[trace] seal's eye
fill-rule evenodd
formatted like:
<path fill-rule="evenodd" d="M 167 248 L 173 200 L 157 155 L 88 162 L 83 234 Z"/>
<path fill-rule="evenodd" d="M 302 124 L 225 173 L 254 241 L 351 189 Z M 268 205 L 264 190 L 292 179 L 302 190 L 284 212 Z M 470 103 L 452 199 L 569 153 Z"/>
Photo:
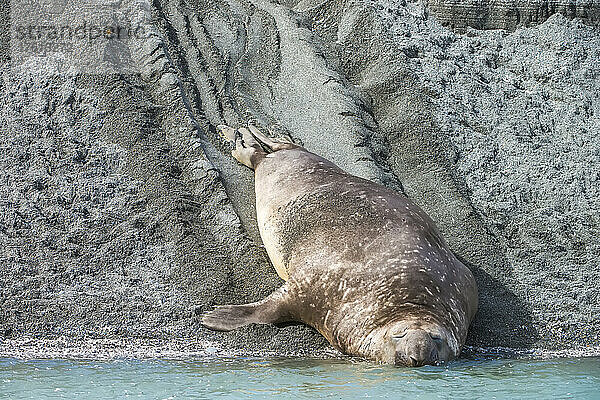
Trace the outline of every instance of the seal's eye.
<path fill-rule="evenodd" d="M 430 335 L 433 340 L 437 343 L 442 343 L 444 339 L 442 337 L 435 335 Z"/>
<path fill-rule="evenodd" d="M 402 338 L 406 336 L 407 332 L 405 332 L 395 335 L 391 336 L 395 339 L 399 339 Z"/>

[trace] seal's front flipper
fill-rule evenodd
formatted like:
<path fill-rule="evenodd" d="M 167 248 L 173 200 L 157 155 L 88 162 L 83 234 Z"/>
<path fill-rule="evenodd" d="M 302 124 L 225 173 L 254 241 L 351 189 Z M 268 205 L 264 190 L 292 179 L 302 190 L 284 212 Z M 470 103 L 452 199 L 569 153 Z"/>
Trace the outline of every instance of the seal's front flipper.
<path fill-rule="evenodd" d="M 258 302 L 241 305 L 228 305 L 218 306 L 213 310 L 205 314 L 202 319 L 202 325 L 212 330 L 225 331 L 229 331 L 252 323 L 267 324 L 279 324 L 291 321 L 292 317 L 289 312 L 289 295 L 286 284 L 264 299 Z"/>

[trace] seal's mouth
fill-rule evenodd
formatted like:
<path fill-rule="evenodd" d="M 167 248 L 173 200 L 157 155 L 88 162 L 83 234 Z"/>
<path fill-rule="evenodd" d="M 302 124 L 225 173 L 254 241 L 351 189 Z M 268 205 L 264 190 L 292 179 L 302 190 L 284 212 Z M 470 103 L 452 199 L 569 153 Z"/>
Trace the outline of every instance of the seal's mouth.
<path fill-rule="evenodd" d="M 407 329 L 392 336 L 392 341 L 394 348 L 394 364 L 398 366 L 418 367 L 425 365 L 437 365 L 441 360 L 445 359 L 445 353 L 442 347 L 442 338 L 423 329 Z M 438 340 L 434 340 L 435 335 Z"/>

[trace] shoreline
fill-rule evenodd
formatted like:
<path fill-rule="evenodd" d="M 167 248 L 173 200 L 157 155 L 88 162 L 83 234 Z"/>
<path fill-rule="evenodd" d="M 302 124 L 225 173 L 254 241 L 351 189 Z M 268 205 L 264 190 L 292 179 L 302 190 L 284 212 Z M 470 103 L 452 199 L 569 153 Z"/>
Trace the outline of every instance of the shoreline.
<path fill-rule="evenodd" d="M 127 360 L 177 360 L 255 358 L 272 358 L 287 357 L 335 359 L 352 359 L 331 348 L 312 351 L 295 351 L 252 350 L 232 348 L 228 349 L 223 348 L 217 343 L 195 338 L 165 340 L 159 339 L 124 338 L 112 339 L 77 339 L 62 337 L 53 339 L 26 338 L 18 339 L 0 339 L 0 359 L 17 359 L 24 360 L 47 359 L 63 359 L 104 361 Z M 503 359 L 550 359 L 600 357 L 600 347 L 556 350 L 530 349 L 516 349 L 501 347 L 486 347 L 464 346 L 460 359 L 482 360 Z"/>
<path fill-rule="evenodd" d="M 233 348 L 225 348 L 217 343 L 196 338 L 176 339 L 151 339 L 129 338 L 107 339 L 76 339 L 65 337 L 51 339 L 24 338 L 20 339 L 0 339 L 0 358 L 27 359 L 65 359 L 106 361 L 122 359 L 143 360 L 155 359 L 174 360 L 249 357 L 292 357 L 335 358 L 346 357 L 332 348 L 312 351 L 276 351 L 264 349 L 256 350 Z"/>

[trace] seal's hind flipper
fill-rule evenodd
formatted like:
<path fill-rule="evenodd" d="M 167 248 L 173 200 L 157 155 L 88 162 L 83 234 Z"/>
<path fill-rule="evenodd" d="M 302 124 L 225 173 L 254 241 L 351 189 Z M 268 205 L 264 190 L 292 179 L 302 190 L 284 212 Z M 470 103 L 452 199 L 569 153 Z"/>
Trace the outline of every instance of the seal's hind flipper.
<path fill-rule="evenodd" d="M 213 310 L 203 315 L 202 320 L 202 325 L 210 329 L 220 331 L 230 331 L 246 325 L 254 323 L 265 324 L 279 324 L 290 321 L 292 318 L 289 312 L 288 302 L 289 297 L 286 285 L 280 288 L 264 299 L 258 302 L 241 305 L 228 305 L 218 306 Z"/>
<path fill-rule="evenodd" d="M 255 169 L 258 164 L 267 154 L 261 145 L 248 129 L 244 128 L 235 129 L 226 125 L 217 125 L 217 131 L 230 145 L 232 149 L 231 153 L 233 157 L 241 163 L 253 169 Z"/>
<path fill-rule="evenodd" d="M 263 134 L 252 122 L 248 122 L 248 129 L 257 140 L 269 148 L 270 150 L 275 151 L 293 148 L 298 146 L 290 142 L 286 142 L 275 138 L 269 137 Z"/>

